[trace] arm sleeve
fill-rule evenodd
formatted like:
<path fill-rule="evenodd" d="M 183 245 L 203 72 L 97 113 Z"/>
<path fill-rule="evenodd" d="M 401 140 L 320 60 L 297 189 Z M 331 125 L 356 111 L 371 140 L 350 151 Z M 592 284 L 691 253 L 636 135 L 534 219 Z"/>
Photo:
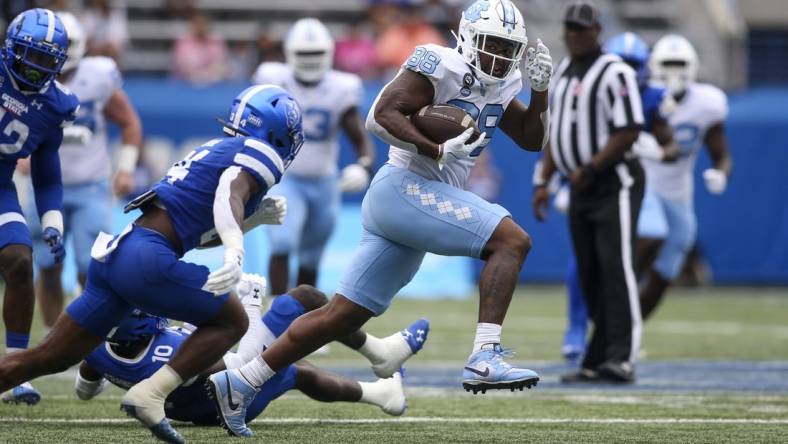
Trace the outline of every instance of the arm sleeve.
<path fill-rule="evenodd" d="M 245 171 L 253 176 L 258 182 L 261 188 L 264 193 L 274 185 L 280 181 L 284 170 L 283 162 L 275 150 L 263 142 L 253 139 L 245 139 L 243 148 L 235 155 L 233 162 L 234 164 L 241 167 Z"/>
<path fill-rule="evenodd" d="M 57 128 L 38 148 L 31 156 L 31 176 L 34 189 L 36 206 L 39 216 L 43 216 L 48 210 L 62 211 L 63 191 L 60 161 L 58 153 L 63 137 L 63 129 Z"/>
<path fill-rule="evenodd" d="M 641 99 L 634 71 L 630 68 L 622 63 L 617 68 L 612 68 L 608 74 L 609 78 L 608 87 L 606 91 L 607 97 L 610 103 L 610 112 L 609 121 L 613 131 L 631 128 L 643 127 L 644 122 L 644 118 Z"/>

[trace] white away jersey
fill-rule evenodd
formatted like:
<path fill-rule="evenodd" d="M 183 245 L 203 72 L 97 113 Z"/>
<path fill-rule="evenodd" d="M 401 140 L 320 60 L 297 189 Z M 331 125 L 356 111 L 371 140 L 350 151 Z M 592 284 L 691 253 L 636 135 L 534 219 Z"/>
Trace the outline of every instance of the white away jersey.
<path fill-rule="evenodd" d="M 300 151 L 288 168 L 288 175 L 316 178 L 336 175 L 339 152 L 338 132 L 341 122 L 341 118 L 349 109 L 359 106 L 363 92 L 361 79 L 354 74 L 330 70 L 315 86 L 306 86 L 296 81 L 291 67 L 281 63 L 268 62 L 260 65 L 253 77 L 253 82 L 257 84 L 272 84 L 283 87 L 296 99 L 303 111 L 303 119 L 304 143 Z"/>
<path fill-rule="evenodd" d="M 105 57 L 87 57 L 80 61 L 76 71 L 66 85 L 79 99 L 80 107 L 73 125 L 64 129 L 64 139 L 59 152 L 61 161 L 63 184 L 68 185 L 80 184 L 101 180 L 109 177 L 111 168 L 108 146 L 107 126 L 104 111 L 105 105 L 114 92 L 122 87 L 122 79 L 116 64 L 112 59 Z"/>
<path fill-rule="evenodd" d="M 691 202 L 693 194 L 693 170 L 699 151 L 703 147 L 707 132 L 710 128 L 726 119 L 728 112 L 727 98 L 724 92 L 710 84 L 695 83 L 689 86 L 685 95 L 677 105 L 669 120 L 679 147 L 680 155 L 677 161 L 673 163 L 664 163 L 653 160 L 643 159 L 642 162 L 646 172 L 648 187 L 662 197 L 679 202 Z"/>
<path fill-rule="evenodd" d="M 486 133 L 485 141 L 468 158 L 447 163 L 441 171 L 436 161 L 426 156 L 391 145 L 389 152 L 389 162 L 393 165 L 408 169 L 426 178 L 441 181 L 464 190 L 468 175 L 478 156 L 491 139 L 508 105 L 522 89 L 522 76 L 519 68 L 506 80 L 493 86 L 484 86 L 474 75 L 472 69 L 457 50 L 432 44 L 417 46 L 411 57 L 407 59 L 402 68 L 418 72 L 430 80 L 434 88 L 433 104 L 451 104 L 463 109 L 476 120 L 479 130 Z"/>

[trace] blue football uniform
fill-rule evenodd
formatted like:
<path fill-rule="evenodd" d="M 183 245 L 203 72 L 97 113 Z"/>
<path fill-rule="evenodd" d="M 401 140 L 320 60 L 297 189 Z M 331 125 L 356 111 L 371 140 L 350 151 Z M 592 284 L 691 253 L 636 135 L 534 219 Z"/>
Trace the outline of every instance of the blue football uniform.
<path fill-rule="evenodd" d="M 51 210 L 61 211 L 63 196 L 58 150 L 63 138 L 63 128 L 74 121 L 79 105 L 78 98 L 55 80 L 36 93 L 24 93 L 16 89 L 4 65 L 0 69 L 0 135 L 0 248 L 10 244 L 20 244 L 31 246 L 31 237 L 22 212 L 12 177 L 16 167 L 17 160 L 31 156 L 31 173 L 35 194 L 35 202 L 39 216 Z"/>
<path fill-rule="evenodd" d="M 188 337 L 189 333 L 179 328 L 168 328 L 153 336 L 146 349 L 133 359 L 124 358 L 116 355 L 108 343 L 104 342 L 85 358 L 88 365 L 116 386 L 126 389 L 151 376 L 174 356 L 181 345 Z M 171 419 L 192 422 L 199 425 L 218 425 L 214 403 L 208 398 L 204 385 L 204 377 L 193 381 L 188 381 L 169 395 L 165 403 L 166 416 Z M 267 345 L 284 332 L 289 325 L 305 311 L 302 305 L 290 295 L 286 294 L 275 298 L 270 310 L 262 317 L 263 324 L 266 329 Z M 263 385 L 247 411 L 246 422 L 250 421 L 259 415 L 269 403 L 295 387 L 296 373 L 296 365 L 291 365 L 276 374 Z"/>
<path fill-rule="evenodd" d="M 166 208 L 183 251 L 179 251 L 160 233 L 134 225 L 128 225 L 121 234 L 113 238 L 108 235 L 99 236 L 93 246 L 86 287 L 82 295 L 68 306 L 66 311 L 78 324 L 102 338 L 134 307 L 150 314 L 188 322 L 198 326 L 213 318 L 226 301 L 228 294 L 217 296 L 202 289 L 209 275 L 209 268 L 180 260 L 181 256 L 201 243 L 201 237 L 214 228 L 213 204 L 220 177 L 227 167 L 237 166 L 255 178 L 261 190 L 249 199 L 245 208 L 245 217 L 250 216 L 268 189 L 279 181 L 284 170 L 283 162 L 275 150 L 259 140 L 247 137 L 231 138 L 213 139 L 190 153 L 181 161 L 173 165 L 162 180 L 153 187 L 157 200 L 150 204 Z"/>

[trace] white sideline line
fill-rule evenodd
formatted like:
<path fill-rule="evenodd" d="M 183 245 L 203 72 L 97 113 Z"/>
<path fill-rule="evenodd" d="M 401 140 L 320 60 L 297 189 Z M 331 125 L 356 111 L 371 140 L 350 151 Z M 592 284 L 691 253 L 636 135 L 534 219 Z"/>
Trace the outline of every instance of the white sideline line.
<path fill-rule="evenodd" d="M 282 424 L 376 424 L 419 423 L 474 424 L 559 424 L 574 423 L 597 424 L 762 424 L 779 425 L 788 424 L 788 419 L 757 419 L 735 418 L 627 418 L 462 418 L 440 417 L 412 417 L 414 418 L 366 419 L 329 419 L 307 418 L 272 418 L 256 419 L 252 423 L 273 425 Z M 0 423 L 74 424 L 119 424 L 136 423 L 136 420 L 128 418 L 99 418 L 87 419 L 10 417 L 0 419 Z"/>

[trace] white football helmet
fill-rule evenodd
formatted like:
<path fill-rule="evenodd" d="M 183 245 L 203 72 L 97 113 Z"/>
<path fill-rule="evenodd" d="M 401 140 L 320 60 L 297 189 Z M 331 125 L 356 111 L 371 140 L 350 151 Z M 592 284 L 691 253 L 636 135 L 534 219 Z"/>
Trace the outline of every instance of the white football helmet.
<path fill-rule="evenodd" d="M 68 57 L 63 66 L 62 72 L 67 72 L 77 67 L 86 50 L 87 39 L 83 28 L 78 19 L 71 12 L 57 12 L 56 15 L 60 18 L 64 25 L 69 42 L 68 52 L 67 53 Z"/>
<path fill-rule="evenodd" d="M 509 0 L 478 0 L 463 11 L 459 26 L 458 33 L 455 37 L 459 48 L 467 63 L 474 67 L 478 76 L 484 83 L 491 84 L 498 83 L 505 80 L 518 69 L 528 41 L 523 16 L 514 4 Z M 485 50 L 488 37 L 496 37 L 514 42 L 513 51 L 507 56 L 492 53 Z M 478 54 L 486 54 L 492 58 L 492 62 L 486 71 L 482 67 L 481 60 Z M 502 63 L 508 64 L 501 75 L 494 75 L 496 64 Z"/>
<path fill-rule="evenodd" d="M 683 36 L 672 34 L 663 37 L 655 44 L 652 50 L 649 62 L 650 71 L 653 79 L 664 84 L 674 95 L 682 94 L 688 86 L 696 81 L 699 65 L 698 56 L 692 44 Z"/>
<path fill-rule="evenodd" d="M 323 76 L 332 66 L 334 53 L 334 41 L 325 25 L 316 18 L 304 18 L 295 22 L 287 35 L 284 46 L 286 61 L 292 68 L 297 79 L 307 83 L 314 83 L 320 80 Z"/>

